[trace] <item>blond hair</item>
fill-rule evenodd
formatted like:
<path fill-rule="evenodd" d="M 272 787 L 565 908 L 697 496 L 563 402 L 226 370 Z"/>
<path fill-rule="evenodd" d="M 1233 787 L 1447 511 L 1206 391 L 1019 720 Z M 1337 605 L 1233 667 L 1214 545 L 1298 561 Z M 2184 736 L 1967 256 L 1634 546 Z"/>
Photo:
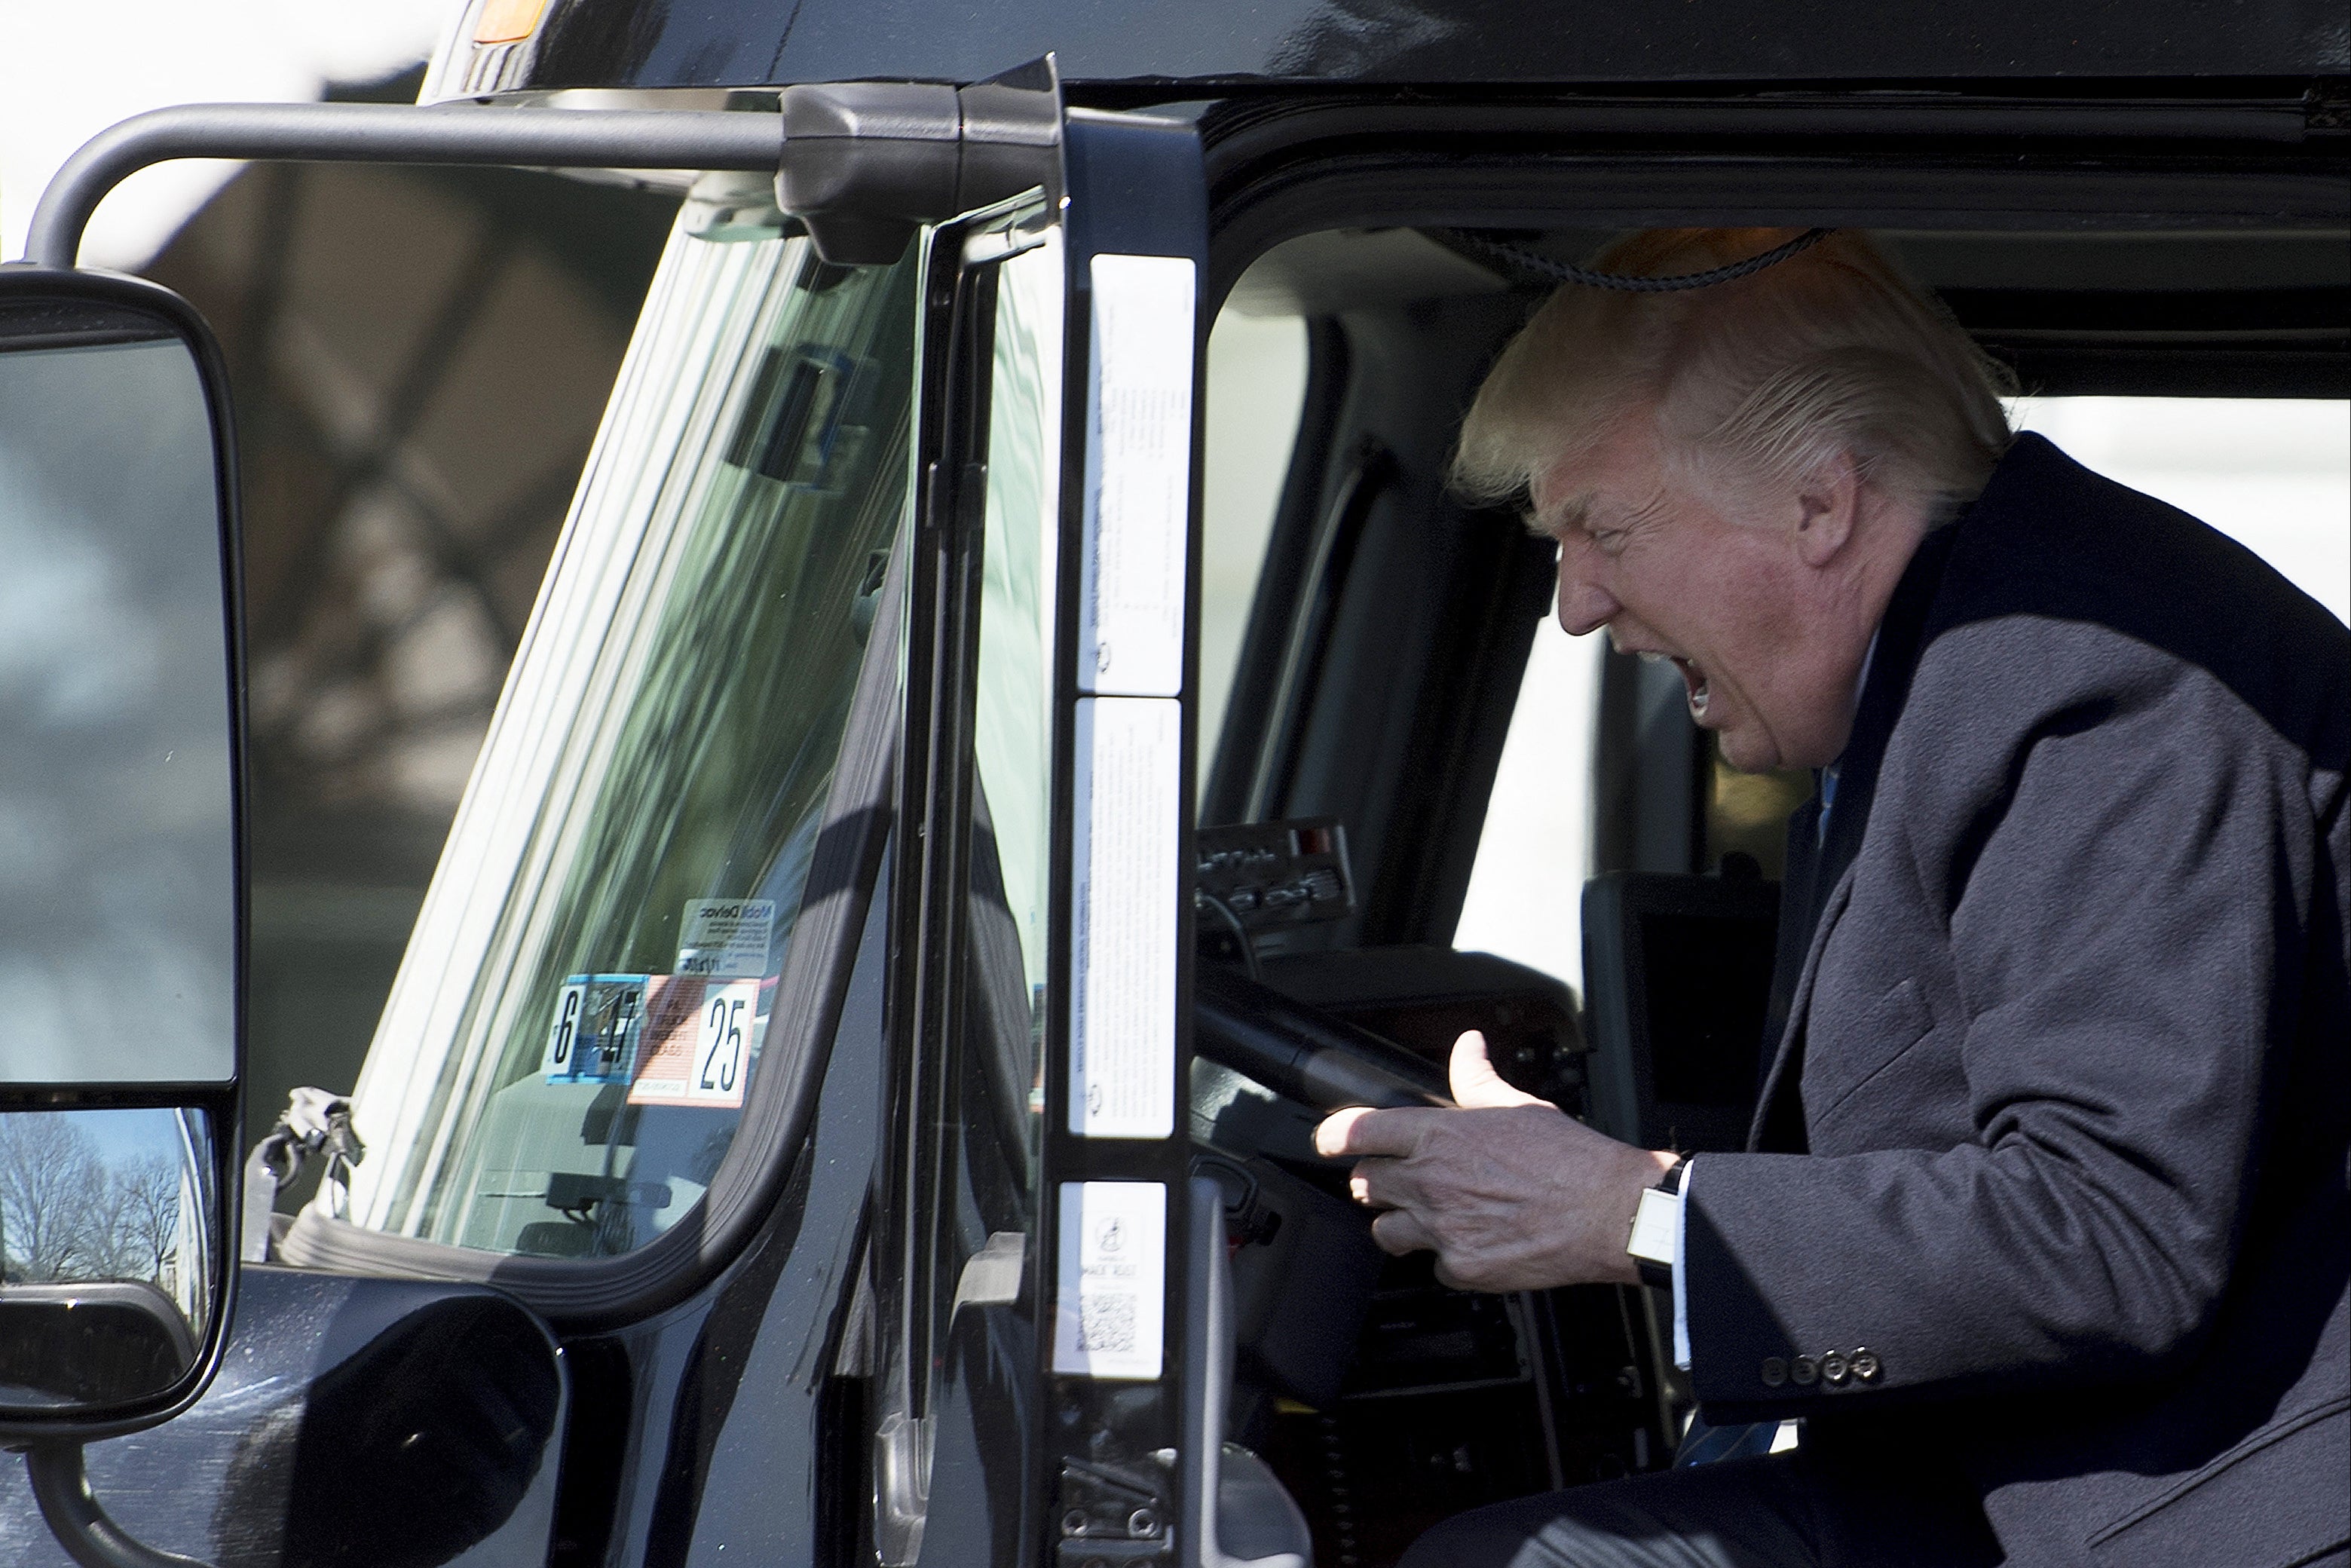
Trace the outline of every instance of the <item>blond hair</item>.
<path fill-rule="evenodd" d="M 2006 370 L 1986 357 L 1937 299 L 1908 279 L 1883 250 L 1859 231 L 1835 231 L 1797 256 L 1739 281 L 1674 292 L 1630 293 L 1571 284 L 1560 287 L 1498 357 L 1466 418 L 1452 467 L 1452 484 L 1468 498 L 1491 504 L 1524 497 L 1538 476 L 1575 463 L 1629 418 L 1650 415 L 1670 452 L 1729 458 L 1752 473 L 1795 478 L 1839 450 L 1851 455 L 1865 477 L 1925 505 L 1932 519 L 1943 521 L 1978 493 L 2011 438 L 2001 398 L 2012 383 Z M 1792 237 L 1785 230 L 1680 229 L 1640 231 L 1613 243 L 1591 265 L 1600 272 L 1670 277 L 1741 260 Z"/>

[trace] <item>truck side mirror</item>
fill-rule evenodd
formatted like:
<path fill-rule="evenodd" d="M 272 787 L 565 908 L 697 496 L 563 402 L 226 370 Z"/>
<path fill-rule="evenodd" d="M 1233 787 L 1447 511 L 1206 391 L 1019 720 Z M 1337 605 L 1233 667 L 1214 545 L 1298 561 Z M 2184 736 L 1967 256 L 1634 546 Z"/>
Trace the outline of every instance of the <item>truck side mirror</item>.
<path fill-rule="evenodd" d="M 52 1452 L 166 1419 L 197 1397 L 218 1359 L 233 1286 L 244 955 L 234 462 L 219 354 L 199 316 L 170 292 L 126 277 L 0 266 L 0 1445 Z"/>

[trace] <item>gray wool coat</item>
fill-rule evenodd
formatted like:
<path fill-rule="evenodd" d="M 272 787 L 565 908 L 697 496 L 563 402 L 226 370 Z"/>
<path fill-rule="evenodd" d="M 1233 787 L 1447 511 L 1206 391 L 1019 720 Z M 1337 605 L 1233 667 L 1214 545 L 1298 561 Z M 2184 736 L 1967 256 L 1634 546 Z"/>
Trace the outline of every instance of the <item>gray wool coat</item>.
<path fill-rule="evenodd" d="M 2032 435 L 2018 439 L 1979 501 L 1920 550 L 1881 632 L 1820 860 L 1827 879 L 1748 1154 L 1704 1156 L 1691 1172 L 1684 1261 L 1695 1389 L 1710 1421 L 1808 1416 L 1806 1445 L 1824 1463 L 1867 1467 L 1876 1485 L 1972 1492 L 2011 1564 L 2277 1565 L 2308 1562 L 2351 1539 L 2351 967 L 2346 758 L 2351 748 L 2351 633 L 2248 552 L 2186 515 L 2095 476 Z"/>

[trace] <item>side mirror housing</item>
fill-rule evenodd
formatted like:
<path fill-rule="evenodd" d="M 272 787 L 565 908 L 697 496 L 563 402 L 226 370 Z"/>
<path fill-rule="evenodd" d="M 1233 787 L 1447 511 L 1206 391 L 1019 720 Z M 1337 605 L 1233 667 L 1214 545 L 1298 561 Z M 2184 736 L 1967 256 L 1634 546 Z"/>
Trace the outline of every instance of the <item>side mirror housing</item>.
<path fill-rule="evenodd" d="M 149 1281 L 107 1280 L 87 1283 L 52 1282 L 11 1284 L 5 1291 L 5 1333 L 0 1335 L 0 1392 L 16 1402 L 47 1403 L 61 1408 L 123 1404 L 169 1386 L 196 1362 L 197 1348 L 187 1316 L 172 1296 Z"/>
<path fill-rule="evenodd" d="M 197 1397 L 217 1362 L 233 1291 L 245 927 L 235 482 L 226 392 L 219 354 L 200 316 L 171 292 L 131 277 L 0 266 L 0 1444 L 42 1448 L 113 1435 L 166 1419 Z"/>

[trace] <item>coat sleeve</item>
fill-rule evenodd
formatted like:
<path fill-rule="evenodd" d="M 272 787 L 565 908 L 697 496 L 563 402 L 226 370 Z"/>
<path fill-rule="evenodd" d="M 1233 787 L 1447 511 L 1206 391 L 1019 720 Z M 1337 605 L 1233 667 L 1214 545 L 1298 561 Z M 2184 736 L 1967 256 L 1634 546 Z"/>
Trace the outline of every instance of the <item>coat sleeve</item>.
<path fill-rule="evenodd" d="M 2251 1180 L 2294 1030 L 2317 839 L 2309 763 L 2204 671 L 2075 627 L 2072 640 L 2007 653 L 2049 698 L 1992 753 L 1983 795 L 1950 814 L 1936 866 L 1918 868 L 1921 908 L 1940 916 L 1958 990 L 1954 1031 L 1967 1133 L 1950 1145 L 1835 1155 L 1713 1155 L 1687 1208 L 1685 1240 L 1694 1387 L 1715 1418 L 1799 1416 L 1832 1401 L 1855 1408 L 2152 1376 L 2192 1352 L 2212 1324 L 2244 1231 Z M 1874 810 L 1901 809 L 1883 791 Z"/>

